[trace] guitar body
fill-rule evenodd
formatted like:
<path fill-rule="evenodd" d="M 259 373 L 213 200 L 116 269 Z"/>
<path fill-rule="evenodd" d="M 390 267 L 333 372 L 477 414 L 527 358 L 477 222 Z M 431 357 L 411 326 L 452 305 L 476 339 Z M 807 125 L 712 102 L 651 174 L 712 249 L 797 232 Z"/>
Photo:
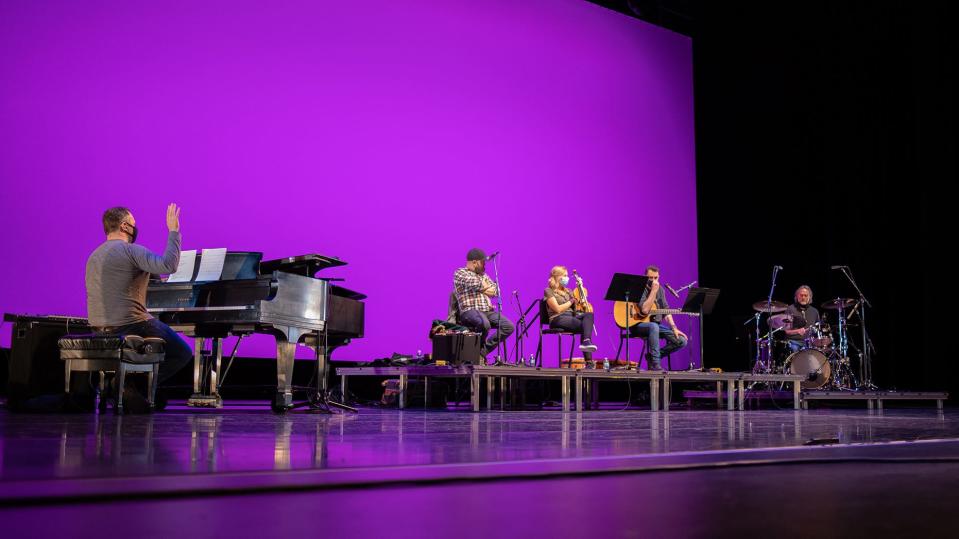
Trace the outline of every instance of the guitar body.
<path fill-rule="evenodd" d="M 637 303 L 630 302 L 616 301 L 614 304 L 614 319 L 617 326 L 624 329 L 640 323 L 649 322 L 656 311 L 654 308 L 649 315 L 643 316 Z"/>

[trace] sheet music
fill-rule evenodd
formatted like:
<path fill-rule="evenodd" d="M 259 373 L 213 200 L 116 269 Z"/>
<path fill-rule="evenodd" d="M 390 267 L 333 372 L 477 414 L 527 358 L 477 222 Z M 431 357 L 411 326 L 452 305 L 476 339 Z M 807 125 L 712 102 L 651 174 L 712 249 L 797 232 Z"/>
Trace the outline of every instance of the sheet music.
<path fill-rule="evenodd" d="M 195 266 L 195 262 L 197 251 L 195 250 L 180 251 L 179 264 L 176 271 L 168 277 L 167 282 L 186 282 L 191 281 Z"/>
<path fill-rule="evenodd" d="M 216 281 L 220 279 L 223 269 L 227 248 L 216 248 L 214 249 L 202 249 L 199 271 L 195 280 L 199 282 L 202 281 Z"/>

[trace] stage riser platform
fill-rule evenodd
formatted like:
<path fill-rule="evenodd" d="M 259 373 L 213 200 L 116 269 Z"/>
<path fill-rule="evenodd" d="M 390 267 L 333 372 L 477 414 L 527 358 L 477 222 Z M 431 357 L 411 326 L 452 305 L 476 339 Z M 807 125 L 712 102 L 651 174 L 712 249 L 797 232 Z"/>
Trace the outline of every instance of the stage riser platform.
<path fill-rule="evenodd" d="M 487 409 L 492 409 L 496 385 L 500 388 L 500 407 L 505 408 L 503 396 L 508 393 L 508 386 L 517 380 L 530 379 L 559 380 L 562 411 L 569 411 L 574 407 L 577 412 L 584 411 L 584 398 L 588 395 L 597 400 L 599 382 L 638 381 L 649 383 L 650 407 L 651 411 L 670 408 L 671 384 L 677 382 L 698 382 L 715 384 L 716 390 L 714 394 L 718 408 L 722 408 L 724 388 L 726 397 L 726 410 L 744 409 L 747 383 L 762 382 L 792 384 L 793 409 L 800 409 L 800 382 L 805 378 L 800 375 L 778 374 L 760 374 L 733 372 L 721 373 L 690 371 L 650 371 L 550 368 L 463 365 L 459 366 L 426 366 L 338 368 L 336 372 L 341 378 L 342 395 L 348 395 L 348 378 L 355 376 L 395 377 L 399 379 L 399 408 L 405 408 L 407 404 L 407 383 L 410 378 L 422 378 L 427 385 L 430 378 L 468 378 L 470 382 L 471 407 L 474 412 L 480 411 L 481 390 L 485 379 Z"/>
<path fill-rule="evenodd" d="M 868 409 L 883 409 L 884 401 L 906 401 L 935 403 L 937 409 L 942 409 L 945 401 L 949 398 L 948 392 L 910 392 L 888 391 L 827 391 L 805 390 L 800 392 L 801 408 L 808 409 L 811 402 L 838 402 L 849 401 L 864 402 Z M 745 396 L 746 401 L 784 401 L 793 398 L 793 392 L 758 390 L 749 392 Z M 688 390 L 681 395 L 688 401 L 712 399 L 716 397 L 712 392 Z"/>

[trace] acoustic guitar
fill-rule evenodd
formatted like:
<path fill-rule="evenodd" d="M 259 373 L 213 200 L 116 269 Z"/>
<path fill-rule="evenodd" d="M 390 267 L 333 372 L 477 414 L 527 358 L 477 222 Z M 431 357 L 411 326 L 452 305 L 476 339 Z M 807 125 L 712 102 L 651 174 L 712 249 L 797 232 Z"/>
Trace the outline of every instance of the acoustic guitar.
<path fill-rule="evenodd" d="M 695 313 L 685 312 L 680 309 L 658 309 L 654 307 L 648 315 L 643 315 L 638 304 L 632 302 L 628 303 L 617 300 L 614 304 L 614 319 L 616 324 L 621 328 L 628 328 L 640 323 L 651 322 L 653 316 L 678 315 L 699 316 L 699 313 Z"/>

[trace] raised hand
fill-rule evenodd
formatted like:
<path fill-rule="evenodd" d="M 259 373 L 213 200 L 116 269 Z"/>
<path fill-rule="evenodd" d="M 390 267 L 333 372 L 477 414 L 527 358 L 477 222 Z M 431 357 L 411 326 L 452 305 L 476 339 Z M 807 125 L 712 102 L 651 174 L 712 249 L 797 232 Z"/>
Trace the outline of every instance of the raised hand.
<path fill-rule="evenodd" d="M 174 202 L 168 205 L 166 216 L 167 226 L 169 230 L 174 232 L 179 231 L 180 226 L 179 221 L 180 210 Z"/>

